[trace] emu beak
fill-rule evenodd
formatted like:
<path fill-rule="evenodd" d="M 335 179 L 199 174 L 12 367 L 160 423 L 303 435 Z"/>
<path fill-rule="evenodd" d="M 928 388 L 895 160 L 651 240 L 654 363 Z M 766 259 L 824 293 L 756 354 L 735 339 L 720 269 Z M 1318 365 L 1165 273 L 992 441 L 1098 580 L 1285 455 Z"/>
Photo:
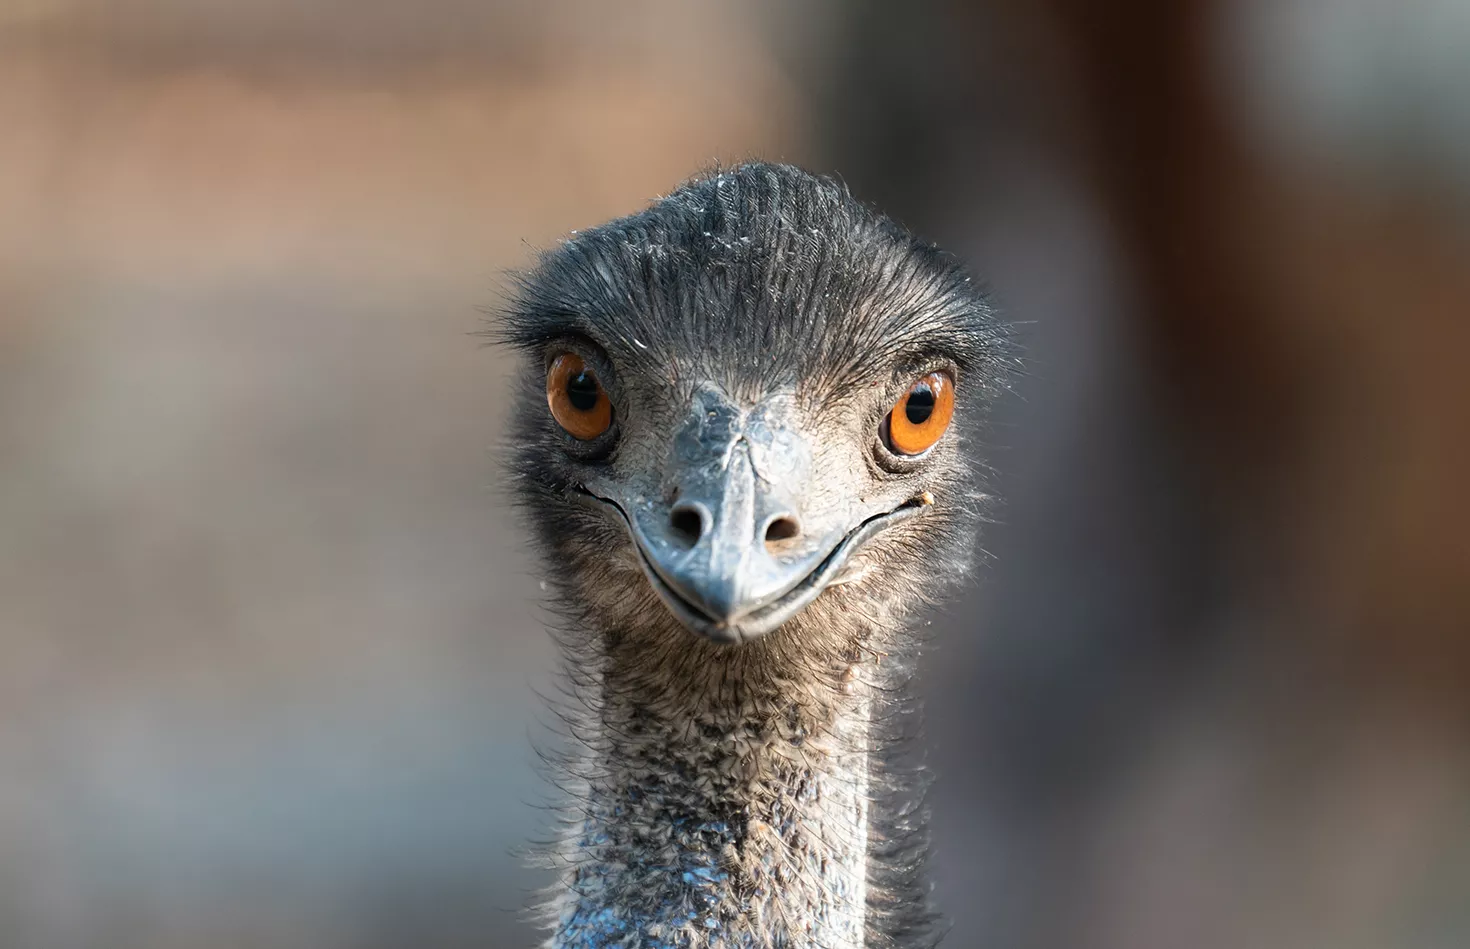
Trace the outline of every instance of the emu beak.
<path fill-rule="evenodd" d="M 883 527 L 922 508 L 916 503 L 874 512 L 857 503 L 832 502 L 828 491 L 820 503 L 814 495 L 810 446 L 790 422 L 790 403 L 776 398 L 743 411 L 710 385 L 698 389 L 689 412 L 676 434 L 658 490 L 612 498 L 591 490 L 590 495 L 617 508 L 626 519 L 647 579 L 676 618 L 691 631 L 717 642 L 746 642 L 774 630 L 810 603 L 835 579 L 854 550 Z"/>

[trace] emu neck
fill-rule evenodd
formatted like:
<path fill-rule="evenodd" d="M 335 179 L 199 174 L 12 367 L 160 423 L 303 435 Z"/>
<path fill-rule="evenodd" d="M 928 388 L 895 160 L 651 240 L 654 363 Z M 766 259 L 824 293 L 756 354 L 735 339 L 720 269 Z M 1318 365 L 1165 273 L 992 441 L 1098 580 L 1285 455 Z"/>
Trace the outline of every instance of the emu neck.
<path fill-rule="evenodd" d="M 729 650 L 713 650 L 680 668 L 651 668 L 631 650 L 625 658 L 612 648 L 603 669 L 581 791 L 584 804 L 567 842 L 565 891 L 557 903 L 553 949 L 671 949 L 781 947 L 861 949 L 866 927 L 871 689 L 856 662 L 825 662 L 814 677 L 810 668 L 792 682 Z"/>

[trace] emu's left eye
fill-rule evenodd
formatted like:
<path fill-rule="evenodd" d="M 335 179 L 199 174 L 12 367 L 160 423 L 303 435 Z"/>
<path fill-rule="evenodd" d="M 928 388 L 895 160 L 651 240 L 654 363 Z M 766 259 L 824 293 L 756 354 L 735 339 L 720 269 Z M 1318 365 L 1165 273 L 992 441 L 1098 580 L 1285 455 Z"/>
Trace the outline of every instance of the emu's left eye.
<path fill-rule="evenodd" d="M 594 439 L 608 431 L 612 421 L 612 406 L 607 395 L 596 376 L 579 356 L 568 352 L 557 357 L 550 366 L 547 377 L 547 399 L 553 417 L 562 428 L 575 438 L 585 441 Z"/>
<path fill-rule="evenodd" d="M 916 381 L 894 406 L 884 423 L 883 436 L 887 447 L 896 454 L 909 456 L 921 454 L 933 446 L 946 431 L 952 418 L 954 406 L 954 383 L 948 374 L 937 372 L 927 375 Z"/>

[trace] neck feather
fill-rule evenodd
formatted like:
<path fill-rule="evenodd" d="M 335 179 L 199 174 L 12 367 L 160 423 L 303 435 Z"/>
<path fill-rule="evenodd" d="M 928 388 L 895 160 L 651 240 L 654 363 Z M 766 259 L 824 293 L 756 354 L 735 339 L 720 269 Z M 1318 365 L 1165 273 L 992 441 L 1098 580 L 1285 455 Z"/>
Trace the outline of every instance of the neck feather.
<path fill-rule="evenodd" d="M 560 894 L 554 901 L 552 949 L 812 947 L 819 949 L 860 949 L 865 943 L 869 901 L 871 712 L 876 689 L 871 662 L 857 654 L 798 664 L 797 678 L 776 673 L 775 650 L 732 650 L 700 645 L 678 663 L 648 663 L 639 644 L 609 645 L 597 674 L 587 681 L 594 694 L 577 776 L 579 804 L 561 852 L 565 862 Z"/>

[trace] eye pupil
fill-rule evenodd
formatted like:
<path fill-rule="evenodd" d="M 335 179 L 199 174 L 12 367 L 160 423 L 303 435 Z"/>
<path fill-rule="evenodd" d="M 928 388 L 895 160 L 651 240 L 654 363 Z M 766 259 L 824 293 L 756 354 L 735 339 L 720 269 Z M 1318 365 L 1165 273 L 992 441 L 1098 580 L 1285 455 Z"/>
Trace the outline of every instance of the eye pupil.
<path fill-rule="evenodd" d="M 583 412 L 592 411 L 598 404 L 600 388 L 595 376 L 585 370 L 567 379 L 566 392 L 570 403 L 574 409 Z"/>
<path fill-rule="evenodd" d="M 933 413 L 936 402 L 936 397 L 932 388 L 926 383 L 921 383 L 913 388 L 909 393 L 905 406 L 905 416 L 911 424 L 920 425 L 927 421 Z"/>

